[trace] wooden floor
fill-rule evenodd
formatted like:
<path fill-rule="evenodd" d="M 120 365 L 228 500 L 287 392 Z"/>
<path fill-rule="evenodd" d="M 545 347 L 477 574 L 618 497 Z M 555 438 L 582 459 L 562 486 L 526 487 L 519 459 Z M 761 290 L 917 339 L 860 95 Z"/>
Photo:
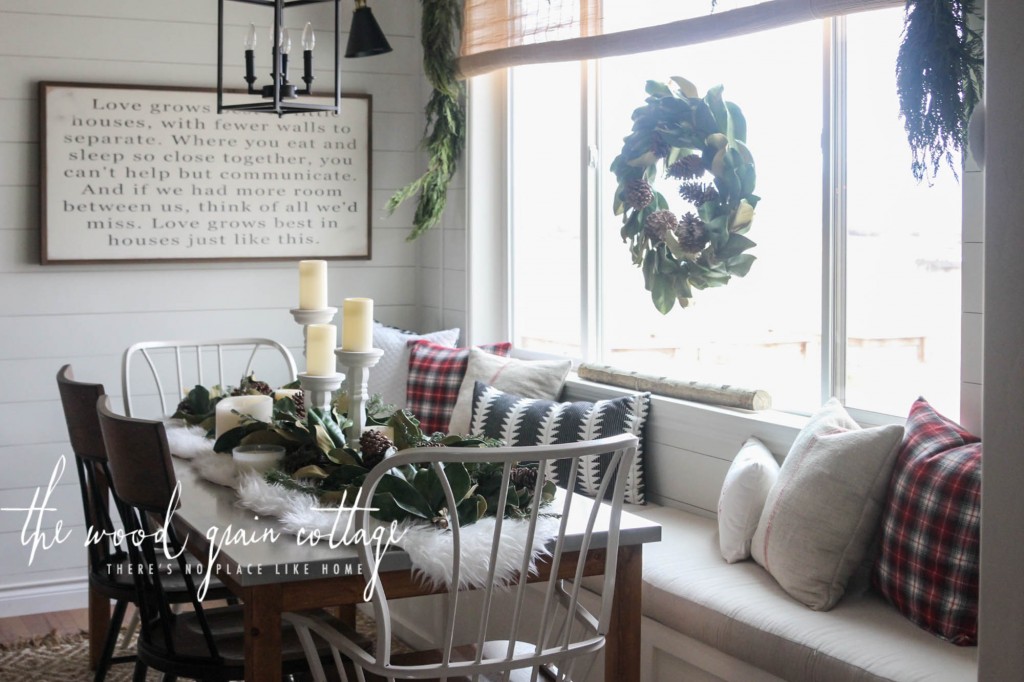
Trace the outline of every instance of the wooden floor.
<path fill-rule="evenodd" d="M 42 636 L 55 632 L 59 635 L 74 634 L 88 629 L 87 608 L 73 610 L 27 615 L 0 619 L 0 646 L 8 645 L 24 640 Z"/>

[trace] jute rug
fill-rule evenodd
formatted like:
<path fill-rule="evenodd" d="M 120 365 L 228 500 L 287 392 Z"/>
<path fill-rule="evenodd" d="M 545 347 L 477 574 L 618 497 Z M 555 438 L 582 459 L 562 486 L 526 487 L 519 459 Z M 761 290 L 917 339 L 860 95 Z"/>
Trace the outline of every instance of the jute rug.
<path fill-rule="evenodd" d="M 77 634 L 58 636 L 52 634 L 36 639 L 7 646 L 0 646 L 0 682 L 90 682 L 94 677 L 89 668 L 89 646 L 87 633 L 83 631 Z M 132 678 L 133 663 L 113 665 L 106 677 L 107 682 L 130 682 Z M 373 621 L 359 613 L 357 617 L 357 631 L 372 636 L 374 629 Z M 162 678 L 160 674 L 150 671 L 146 681 L 159 682 Z M 392 649 L 397 651 L 409 649 L 396 640 Z M 126 653 L 120 646 L 116 654 Z M 134 643 L 128 643 L 129 653 Z"/>

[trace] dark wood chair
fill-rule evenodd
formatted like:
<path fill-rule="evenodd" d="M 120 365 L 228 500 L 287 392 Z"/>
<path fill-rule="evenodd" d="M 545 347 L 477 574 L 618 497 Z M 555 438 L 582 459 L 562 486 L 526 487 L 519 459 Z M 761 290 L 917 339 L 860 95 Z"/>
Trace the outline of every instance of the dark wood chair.
<path fill-rule="evenodd" d="M 57 374 L 57 381 L 78 476 L 86 526 L 97 541 L 88 543 L 88 551 L 90 647 L 97 682 L 102 682 L 111 663 L 134 661 L 134 656 L 112 656 L 127 607 L 134 599 L 134 584 L 127 571 L 128 555 L 127 550 L 111 541 L 114 526 L 110 517 L 109 478 L 106 454 L 95 406 L 104 389 L 102 385 L 75 381 L 70 365 L 64 365 Z M 111 616 L 110 600 L 116 602 Z M 105 639 L 95 636 L 105 631 Z"/>
<path fill-rule="evenodd" d="M 213 681 L 243 679 L 245 658 L 243 609 L 239 606 L 207 608 L 199 598 L 194 572 L 185 569 L 184 560 L 180 555 L 177 560 L 192 607 L 191 611 L 174 612 L 167 597 L 166 576 L 159 571 L 138 571 L 133 575 L 140 616 L 140 631 L 134 680 L 145 681 L 147 667 L 163 672 L 165 681 L 180 677 Z M 132 562 L 146 566 L 155 565 L 165 554 L 163 542 L 157 542 L 155 535 L 160 528 L 166 529 L 166 545 L 172 555 L 183 547 L 167 515 L 171 507 L 177 482 L 162 422 L 125 417 L 110 411 L 108 398 L 104 396 L 97 401 L 98 416 L 106 449 L 117 508 L 125 530 L 140 540 L 127 543 Z M 294 628 L 286 625 L 282 630 L 282 675 L 305 675 L 309 670 L 300 640 Z M 325 612 L 316 611 L 316 618 L 327 620 L 353 637 L 357 637 L 353 630 Z M 323 655 L 330 660 L 330 647 L 321 646 Z"/>
<path fill-rule="evenodd" d="M 113 542 L 115 526 L 111 517 L 110 475 L 106 450 L 96 409 L 97 400 L 105 393 L 102 384 L 75 381 L 71 365 L 65 365 L 57 372 L 57 382 L 77 471 L 86 525 L 92 541 L 87 544 L 90 593 L 89 602 L 90 655 L 95 672 L 94 681 L 103 682 L 111 664 L 135 661 L 135 655 L 113 656 L 128 605 L 137 599 L 132 571 L 134 567 L 125 544 Z M 175 566 L 161 560 L 158 570 L 166 573 L 167 598 L 174 605 L 191 601 L 183 580 Z M 213 581 L 209 596 L 215 599 L 231 598 L 230 592 L 218 581 Z M 110 608 L 110 601 L 114 601 L 113 614 Z M 195 558 L 189 560 L 195 566 Z"/>

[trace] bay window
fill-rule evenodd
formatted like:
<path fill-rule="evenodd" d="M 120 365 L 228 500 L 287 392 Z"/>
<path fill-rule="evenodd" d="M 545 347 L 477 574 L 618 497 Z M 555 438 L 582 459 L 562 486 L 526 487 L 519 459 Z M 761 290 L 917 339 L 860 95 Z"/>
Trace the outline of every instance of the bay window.
<path fill-rule="evenodd" d="M 798 24 L 708 43 L 593 61 L 513 67 L 508 78 L 508 127 L 509 297 L 512 339 L 518 348 L 565 355 L 673 378 L 765 389 L 772 394 L 775 408 L 809 414 L 828 396 L 839 395 L 851 409 L 902 416 L 920 393 L 946 414 L 958 414 L 960 398 L 961 191 L 949 171 L 925 183 L 915 183 L 897 106 L 894 69 L 903 13 L 896 8 Z M 643 104 L 646 80 L 666 81 L 672 76 L 685 77 L 703 93 L 716 84 L 725 85 L 724 97 L 742 108 L 748 123 L 747 142 L 757 163 L 757 194 L 762 196 L 750 234 L 757 259 L 748 275 L 719 288 L 695 292 L 695 306 L 663 315 L 656 310 L 619 236 L 621 221 L 611 210 L 616 178 L 607 170 L 630 130 L 632 110 Z M 639 8 L 679 3 L 605 0 L 605 27 L 628 27 Z M 662 189 L 676 213 L 673 187 Z"/>

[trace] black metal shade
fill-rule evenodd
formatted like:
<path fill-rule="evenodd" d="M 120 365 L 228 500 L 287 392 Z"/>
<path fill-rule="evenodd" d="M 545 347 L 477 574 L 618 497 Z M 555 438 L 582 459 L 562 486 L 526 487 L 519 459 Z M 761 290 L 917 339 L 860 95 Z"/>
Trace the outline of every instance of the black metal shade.
<path fill-rule="evenodd" d="M 383 32 L 372 14 L 370 8 L 364 5 L 357 7 L 354 11 L 345 57 L 349 58 L 370 56 L 393 51 Z"/>

